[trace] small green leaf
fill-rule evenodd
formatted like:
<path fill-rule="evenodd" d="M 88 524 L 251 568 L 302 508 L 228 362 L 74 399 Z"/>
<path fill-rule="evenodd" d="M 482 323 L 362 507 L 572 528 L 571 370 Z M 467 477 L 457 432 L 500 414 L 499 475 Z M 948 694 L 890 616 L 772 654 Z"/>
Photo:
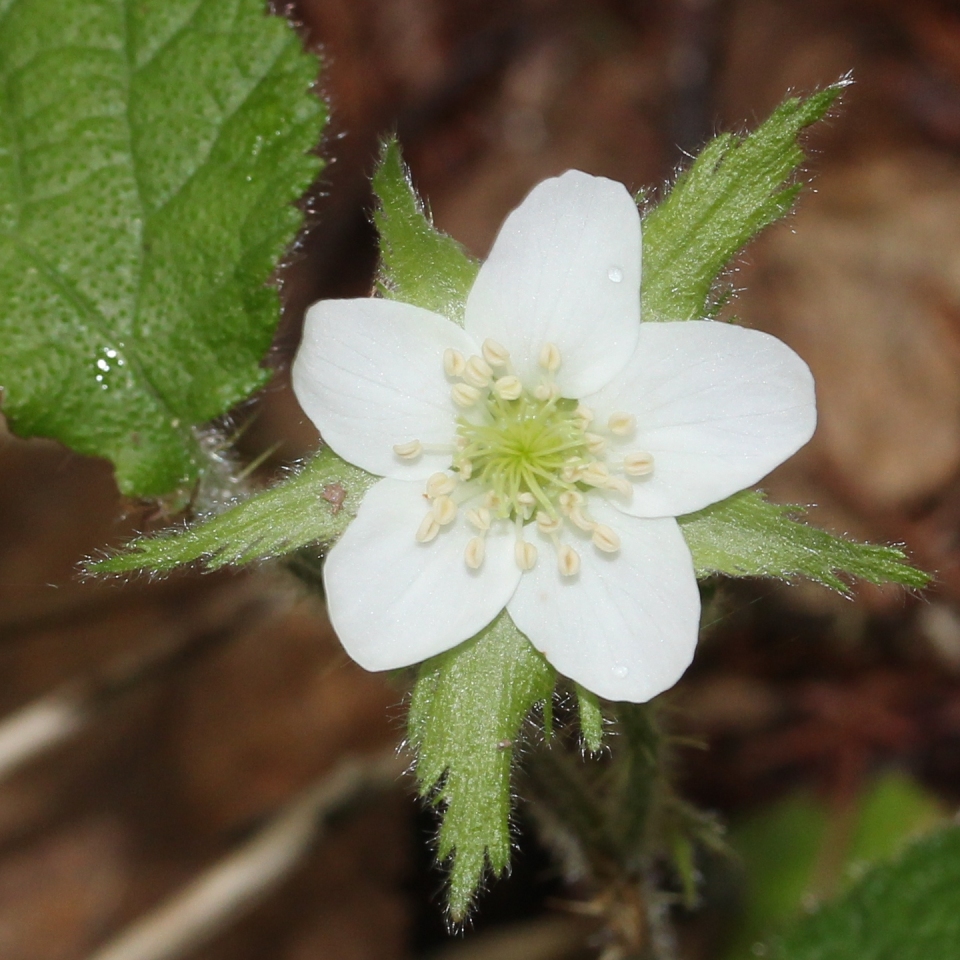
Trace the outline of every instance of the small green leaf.
<path fill-rule="evenodd" d="M 384 143 L 379 165 L 373 179 L 373 189 L 381 204 L 373 216 L 380 235 L 381 270 L 380 290 L 386 296 L 436 312 L 462 325 L 466 298 L 477 274 L 479 263 L 469 256 L 457 242 L 434 228 L 412 184 L 395 138 Z"/>
<path fill-rule="evenodd" d="M 332 540 L 340 535 L 355 515 L 363 496 L 377 478 L 343 461 L 328 449 L 323 449 L 299 470 L 278 484 L 239 503 L 224 512 L 183 529 L 168 530 L 154 537 L 143 537 L 131 542 L 123 552 L 89 563 L 87 569 L 92 574 L 112 574 L 140 570 L 163 573 L 183 564 L 200 561 L 207 570 L 274 558 L 315 542 Z"/>
<path fill-rule="evenodd" d="M 812 916 L 803 918 L 781 938 L 777 938 L 768 954 L 780 960 L 947 960 L 960 956 L 960 828 L 951 826 L 911 846 L 897 861 L 875 867 L 847 893 Z"/>
<path fill-rule="evenodd" d="M 790 181 L 805 155 L 796 142 L 799 132 L 824 116 L 845 85 L 842 81 L 804 100 L 796 98 L 786 99 L 756 131 L 742 138 L 726 132 L 707 145 L 690 168 L 681 174 L 668 196 L 644 219 L 643 280 L 642 299 L 644 320 L 686 320 L 706 317 L 712 312 L 708 300 L 714 280 L 740 248 L 765 227 L 790 211 L 800 187 Z"/>
<path fill-rule="evenodd" d="M 423 664 L 413 693 L 408 720 L 409 738 L 417 753 L 416 772 L 422 795 L 431 795 L 444 810 L 438 845 L 439 858 L 452 857 L 447 906 L 454 922 L 465 918 L 488 865 L 496 876 L 508 866 L 510 853 L 510 775 L 514 744 L 522 724 L 535 703 L 551 698 L 556 674 L 504 612 L 476 637 Z"/>
<path fill-rule="evenodd" d="M 584 744 L 590 752 L 595 753 L 601 749 L 603 734 L 603 716 L 600 706 L 598 697 L 578 684 L 575 687 L 577 697 L 580 727 Z"/>
<path fill-rule="evenodd" d="M 736 577 L 749 576 L 788 579 L 802 576 L 843 593 L 850 591 L 840 574 L 877 584 L 892 582 L 919 589 L 930 583 L 929 575 L 909 565 L 903 552 L 895 547 L 859 543 L 834 536 L 795 519 L 803 514 L 803 507 L 775 505 L 769 502 L 758 491 L 743 491 L 723 501 L 678 519 L 692 554 L 698 578 L 718 573 Z"/>
<path fill-rule="evenodd" d="M 328 111 L 310 90 L 319 67 L 285 19 L 265 15 L 264 0 L 8 0 L 0 3 L 0 383 L 4 413 L 18 435 L 56 437 L 80 452 L 112 459 L 121 491 L 153 497 L 190 485 L 201 473 L 203 457 L 192 428 L 228 410 L 263 384 L 270 373 L 260 365 L 279 318 L 278 294 L 267 281 L 303 222 L 294 203 L 320 171 L 320 158 L 307 154 L 318 142 Z"/>

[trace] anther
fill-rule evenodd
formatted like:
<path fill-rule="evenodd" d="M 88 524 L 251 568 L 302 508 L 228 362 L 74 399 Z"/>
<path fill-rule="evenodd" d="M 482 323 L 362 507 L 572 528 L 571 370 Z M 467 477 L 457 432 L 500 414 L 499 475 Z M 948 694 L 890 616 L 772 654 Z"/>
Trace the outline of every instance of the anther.
<path fill-rule="evenodd" d="M 485 532 L 490 528 L 491 522 L 491 516 L 489 510 L 484 507 L 474 508 L 467 511 L 466 515 L 467 519 L 475 528 L 481 532 Z"/>
<path fill-rule="evenodd" d="M 569 513 L 573 508 L 581 505 L 584 499 L 582 494 L 578 491 L 574 490 L 570 490 L 562 492 L 558 499 L 560 505 L 564 512 Z"/>
<path fill-rule="evenodd" d="M 634 431 L 636 423 L 634 415 L 623 412 L 616 412 L 611 414 L 608 420 L 608 427 L 611 432 L 619 436 L 624 436 L 628 435 Z"/>
<path fill-rule="evenodd" d="M 632 497 L 633 487 L 628 480 L 623 477 L 617 477 L 611 476 L 604 485 L 604 489 L 612 490 L 628 498 Z"/>
<path fill-rule="evenodd" d="M 464 552 L 464 559 L 467 566 L 472 569 L 477 569 L 482 565 L 485 555 L 485 540 L 481 537 L 473 537 L 468 542 Z"/>
<path fill-rule="evenodd" d="M 584 427 L 594 420 L 595 415 L 592 409 L 582 404 L 578 404 L 578 405 L 574 412 L 574 416 L 579 420 L 583 421 L 583 425 Z"/>
<path fill-rule="evenodd" d="M 610 478 L 609 471 L 605 463 L 597 461 L 585 465 L 579 472 L 579 479 L 590 486 L 601 487 L 606 485 Z"/>
<path fill-rule="evenodd" d="M 425 516 L 418 529 L 415 536 L 416 540 L 421 543 L 426 543 L 432 541 L 439 534 L 440 527 L 436 520 L 431 512 Z"/>
<path fill-rule="evenodd" d="M 563 523 L 562 519 L 558 517 L 552 517 L 543 511 L 537 513 L 536 521 L 538 529 L 543 533 L 548 535 L 556 532 L 560 529 Z"/>
<path fill-rule="evenodd" d="M 598 524 L 586 515 L 579 506 L 575 506 L 570 511 L 569 516 L 572 523 L 585 532 L 591 533 L 597 528 Z"/>
<path fill-rule="evenodd" d="M 565 544 L 558 546 L 558 564 L 560 572 L 563 576 L 573 577 L 580 571 L 580 556 L 573 548 Z"/>
<path fill-rule="evenodd" d="M 584 435 L 584 440 L 590 453 L 594 455 L 598 455 L 603 452 L 606 447 L 606 439 L 598 434 L 587 432 Z"/>
<path fill-rule="evenodd" d="M 509 361 L 509 352 L 500 343 L 488 337 L 483 343 L 481 350 L 484 358 L 491 367 L 506 367 Z"/>
<path fill-rule="evenodd" d="M 535 398 L 541 402 L 545 402 L 555 397 L 559 396 L 559 388 L 554 384 L 541 383 L 535 388 L 534 393 Z"/>
<path fill-rule="evenodd" d="M 523 571 L 527 571 L 533 568 L 536 562 L 538 553 L 536 546 L 528 541 L 520 539 L 515 542 L 515 561 L 518 567 Z"/>
<path fill-rule="evenodd" d="M 474 355 L 467 360 L 462 376 L 465 381 L 472 386 L 481 389 L 485 388 L 490 384 L 492 377 L 492 370 L 488 363 L 481 357 Z"/>
<path fill-rule="evenodd" d="M 608 526 L 603 524 L 597 524 L 593 530 L 591 539 L 595 546 L 600 550 L 604 552 L 611 553 L 617 552 L 620 548 L 620 539 L 614 530 Z"/>
<path fill-rule="evenodd" d="M 452 348 L 449 348 L 444 351 L 443 358 L 443 365 L 445 373 L 449 377 L 458 377 L 463 373 L 466 365 L 466 361 L 462 353 Z"/>
<path fill-rule="evenodd" d="M 651 474 L 654 468 L 654 457 L 649 453 L 641 451 L 637 451 L 626 455 L 624 458 L 624 464 L 623 468 L 625 473 L 631 476 L 643 476 Z"/>
<path fill-rule="evenodd" d="M 473 469 L 472 462 L 468 460 L 462 460 L 457 463 L 457 467 L 461 480 L 469 480 L 472 475 Z"/>
<path fill-rule="evenodd" d="M 432 509 L 432 514 L 438 525 L 443 526 L 447 525 L 455 519 L 457 512 L 457 505 L 453 499 L 446 495 L 438 497 L 434 502 Z"/>
<path fill-rule="evenodd" d="M 413 460 L 420 456 L 423 451 L 423 447 L 419 440 L 413 440 L 406 443 L 393 445 L 394 452 L 401 458 L 407 460 Z"/>
<path fill-rule="evenodd" d="M 504 400 L 512 401 L 518 399 L 521 395 L 523 391 L 523 387 L 519 378 L 513 375 L 509 375 L 500 378 L 493 383 L 493 390 L 497 396 Z"/>
<path fill-rule="evenodd" d="M 451 396 L 455 404 L 462 407 L 468 407 L 472 406 L 480 399 L 481 391 L 475 387 L 465 383 L 459 383 L 454 385 L 451 391 Z"/>
<path fill-rule="evenodd" d="M 426 486 L 426 494 L 432 500 L 444 495 L 450 494 L 456 486 L 457 479 L 443 472 L 436 472 L 429 477 Z"/>
<path fill-rule="evenodd" d="M 555 372 L 560 368 L 561 362 L 561 358 L 559 349 L 555 344 L 547 342 L 543 344 L 540 351 L 538 360 L 540 367 L 549 372 Z"/>

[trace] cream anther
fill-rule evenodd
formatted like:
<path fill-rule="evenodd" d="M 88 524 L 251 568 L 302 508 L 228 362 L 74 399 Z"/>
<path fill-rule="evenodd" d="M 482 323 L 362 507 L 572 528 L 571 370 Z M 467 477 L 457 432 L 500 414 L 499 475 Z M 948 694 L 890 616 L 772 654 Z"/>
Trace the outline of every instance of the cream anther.
<path fill-rule="evenodd" d="M 483 506 L 479 508 L 473 508 L 467 511 L 466 516 L 468 521 L 479 531 L 484 532 L 490 528 L 491 522 L 491 516 L 489 510 Z"/>
<path fill-rule="evenodd" d="M 575 417 L 579 420 L 583 422 L 584 427 L 594 420 L 595 415 L 592 409 L 582 404 L 578 404 L 578 405 L 574 412 Z"/>
<path fill-rule="evenodd" d="M 394 451 L 401 459 L 412 460 L 420 456 L 423 451 L 423 447 L 419 440 L 413 440 L 406 443 L 397 444 L 392 447 Z"/>
<path fill-rule="evenodd" d="M 654 457 L 649 453 L 641 451 L 637 451 L 626 455 L 624 458 L 623 468 L 625 473 L 631 476 L 645 476 L 651 474 L 654 469 Z"/>
<path fill-rule="evenodd" d="M 418 529 L 415 536 L 416 540 L 421 543 L 426 543 L 431 541 L 436 537 L 440 530 L 440 526 L 431 512 L 425 516 Z"/>
<path fill-rule="evenodd" d="M 493 373 L 491 367 L 482 357 L 474 355 L 467 360 L 462 376 L 465 381 L 472 386 L 481 389 L 485 388 L 490 384 Z"/>
<path fill-rule="evenodd" d="M 543 511 L 537 513 L 536 521 L 538 529 L 543 533 L 548 535 L 556 532 L 562 527 L 563 523 L 562 519 L 558 517 L 552 517 Z"/>
<path fill-rule="evenodd" d="M 599 455 L 605 450 L 607 443 L 605 438 L 595 433 L 587 432 L 584 435 L 584 441 L 586 442 L 588 451 L 594 455 Z"/>
<path fill-rule="evenodd" d="M 444 351 L 443 358 L 443 365 L 445 373 L 449 377 L 459 377 L 464 371 L 466 365 L 466 361 L 462 353 L 452 348 L 449 348 Z"/>
<path fill-rule="evenodd" d="M 472 569 L 477 569 L 482 565 L 485 555 L 485 540 L 481 537 L 473 537 L 468 542 L 464 552 L 464 559 L 467 566 Z"/>
<path fill-rule="evenodd" d="M 461 479 L 465 481 L 471 478 L 473 470 L 472 462 L 468 460 L 462 460 L 457 463 L 457 468 Z"/>
<path fill-rule="evenodd" d="M 561 508 L 567 513 L 575 507 L 579 506 L 584 502 L 583 494 L 575 490 L 570 490 L 562 492 L 558 499 Z"/>
<path fill-rule="evenodd" d="M 501 512 L 503 508 L 503 500 L 497 494 L 492 491 L 487 491 L 482 500 L 482 505 L 492 512 L 497 513 Z"/>
<path fill-rule="evenodd" d="M 555 384 L 540 383 L 534 390 L 534 395 L 537 400 L 544 402 L 559 396 L 559 390 Z"/>
<path fill-rule="evenodd" d="M 558 564 L 561 575 L 569 577 L 575 576 L 580 571 L 580 556 L 573 548 L 566 544 L 562 544 L 557 548 L 558 560 Z"/>
<path fill-rule="evenodd" d="M 444 495 L 439 497 L 434 501 L 432 509 L 432 515 L 436 521 L 441 527 L 450 524 L 455 518 L 457 513 L 457 504 L 450 496 Z"/>
<path fill-rule="evenodd" d="M 591 486 L 601 487 L 606 485 L 610 478 L 609 471 L 606 464 L 598 461 L 587 464 L 579 471 L 579 479 L 583 482 Z"/>
<path fill-rule="evenodd" d="M 581 466 L 581 460 L 574 458 L 563 465 L 561 472 L 561 477 L 566 483 L 571 483 L 577 480 Z"/>
<path fill-rule="evenodd" d="M 580 529 L 586 532 L 592 532 L 597 528 L 598 524 L 587 516 L 579 506 L 575 506 L 570 510 L 569 517 L 572 523 Z"/>
<path fill-rule="evenodd" d="M 523 491 L 516 496 L 516 502 L 522 505 L 531 507 L 536 504 L 536 497 L 531 493 L 527 491 Z"/>
<path fill-rule="evenodd" d="M 481 349 L 484 358 L 491 367 L 506 367 L 509 361 L 509 352 L 500 343 L 488 337 L 483 343 Z"/>
<path fill-rule="evenodd" d="M 481 391 L 475 387 L 465 383 L 458 383 L 451 389 L 451 396 L 455 404 L 462 407 L 469 407 L 474 405 L 481 398 Z"/>
<path fill-rule="evenodd" d="M 597 524 L 593 530 L 591 539 L 595 546 L 600 550 L 604 552 L 611 553 L 617 552 L 620 548 L 620 538 L 613 529 L 606 525 L 602 524 Z"/>
<path fill-rule="evenodd" d="M 547 342 L 543 344 L 539 353 L 538 362 L 540 367 L 549 372 L 555 372 L 561 367 L 561 358 L 559 349 L 555 344 Z"/>
<path fill-rule="evenodd" d="M 623 477 L 619 477 L 611 476 L 604 485 L 604 489 L 611 490 L 631 499 L 633 492 L 633 487 L 628 480 Z"/>
<path fill-rule="evenodd" d="M 450 494 L 456 486 L 457 479 L 443 472 L 436 472 L 429 477 L 426 486 L 426 490 L 427 496 L 432 500 L 444 495 Z"/>
<path fill-rule="evenodd" d="M 516 542 L 514 551 L 516 564 L 523 572 L 532 569 L 536 562 L 538 553 L 536 546 L 532 543 L 521 539 Z"/>
<path fill-rule="evenodd" d="M 512 401 L 518 399 L 521 395 L 523 391 L 523 386 L 519 378 L 513 375 L 509 375 L 500 378 L 493 383 L 493 390 L 497 396 L 504 400 Z"/>
<path fill-rule="evenodd" d="M 623 412 L 616 412 L 611 414 L 608 420 L 608 427 L 611 432 L 619 436 L 625 436 L 631 434 L 635 429 L 636 421 L 633 415 Z"/>

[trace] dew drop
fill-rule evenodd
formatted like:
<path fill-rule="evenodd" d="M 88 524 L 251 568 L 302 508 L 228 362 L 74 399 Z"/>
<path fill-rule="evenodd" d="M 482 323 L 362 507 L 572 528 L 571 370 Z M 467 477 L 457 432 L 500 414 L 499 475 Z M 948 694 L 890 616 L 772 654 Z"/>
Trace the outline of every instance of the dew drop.
<path fill-rule="evenodd" d="M 117 350 L 110 348 L 105 348 L 104 352 L 106 356 L 111 359 L 115 359 L 118 355 Z"/>
<path fill-rule="evenodd" d="M 619 664 L 615 664 L 612 671 L 614 675 L 618 678 L 624 678 L 628 675 L 629 671 L 627 667 L 623 665 Z"/>
<path fill-rule="evenodd" d="M 105 372 L 109 372 L 110 367 L 106 360 L 102 359 L 97 359 L 96 365 L 100 370 Z"/>
<path fill-rule="evenodd" d="M 623 278 L 623 273 L 622 269 L 616 266 L 611 266 L 608 271 L 608 278 L 615 283 L 620 283 Z"/>

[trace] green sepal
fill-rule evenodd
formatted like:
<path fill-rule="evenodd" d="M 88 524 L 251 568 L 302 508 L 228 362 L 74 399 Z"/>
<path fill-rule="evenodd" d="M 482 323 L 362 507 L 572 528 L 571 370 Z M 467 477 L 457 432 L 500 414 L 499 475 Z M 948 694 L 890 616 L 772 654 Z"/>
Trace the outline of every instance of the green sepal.
<path fill-rule="evenodd" d="M 597 753 L 602 749 L 603 728 L 603 716 L 600 706 L 598 696 L 575 683 L 580 728 L 583 744 L 590 753 Z"/>
<path fill-rule="evenodd" d="M 465 301 L 479 269 L 479 263 L 465 252 L 460 244 L 434 227 L 404 165 L 396 138 L 391 138 L 384 143 L 379 164 L 373 179 L 373 189 L 379 201 L 374 218 L 380 237 L 381 271 L 378 288 L 384 296 L 428 309 L 463 325 Z"/>
<path fill-rule="evenodd" d="M 515 744 L 524 721 L 534 706 L 552 697 L 556 674 L 504 611 L 473 639 L 422 664 L 414 690 L 408 717 L 409 740 L 417 756 L 415 769 L 421 793 L 442 808 L 443 819 L 438 841 L 438 858 L 451 858 L 447 904 L 450 918 L 457 923 L 465 918 L 487 869 L 497 876 L 510 864 L 510 777 Z"/>
<path fill-rule="evenodd" d="M 208 465 L 193 428 L 221 414 L 266 383 L 270 372 L 261 365 L 279 319 L 279 294 L 267 282 L 304 221 L 295 204 L 323 166 L 314 150 L 326 122 L 327 106 L 311 91 L 319 66 L 286 20 L 266 14 L 264 0 L 20 0 L 0 3 L 0 76 L 5 93 L 0 119 L 0 399 L 11 428 L 19 435 L 52 437 L 84 454 L 111 459 L 123 494 L 155 497 L 190 488 Z"/>
<path fill-rule="evenodd" d="M 691 551 L 697 576 L 701 578 L 716 574 L 787 579 L 803 577 L 845 594 L 850 588 L 840 574 L 878 584 L 892 582 L 919 589 L 930 583 L 930 576 L 909 564 L 906 555 L 897 547 L 860 543 L 832 535 L 797 519 L 803 515 L 804 507 L 772 504 L 758 491 L 742 491 L 729 498 L 695 513 L 677 519 Z"/>
<path fill-rule="evenodd" d="M 842 897 L 799 921 L 781 937 L 775 939 L 767 955 L 779 960 L 937 960 L 960 957 L 960 828 L 953 826 L 913 844 L 896 861 L 876 866 Z"/>
<path fill-rule="evenodd" d="M 275 558 L 312 543 L 336 539 L 354 517 L 364 494 L 379 479 L 340 459 L 327 447 L 284 480 L 215 516 L 199 521 L 188 527 L 134 540 L 122 552 L 88 563 L 86 569 L 91 574 L 114 574 L 140 570 L 161 573 L 181 565 L 196 562 L 211 570 L 230 565 L 238 565 Z"/>
<path fill-rule="evenodd" d="M 691 167 L 682 173 L 666 197 L 643 220 L 643 321 L 670 321 L 702 318 L 713 314 L 709 298 L 715 279 L 738 251 L 761 230 L 790 211 L 801 185 L 791 181 L 804 155 L 796 140 L 804 128 L 822 118 L 847 84 L 844 80 L 805 99 L 787 98 L 759 128 L 743 138 L 726 132 L 707 144 Z"/>

